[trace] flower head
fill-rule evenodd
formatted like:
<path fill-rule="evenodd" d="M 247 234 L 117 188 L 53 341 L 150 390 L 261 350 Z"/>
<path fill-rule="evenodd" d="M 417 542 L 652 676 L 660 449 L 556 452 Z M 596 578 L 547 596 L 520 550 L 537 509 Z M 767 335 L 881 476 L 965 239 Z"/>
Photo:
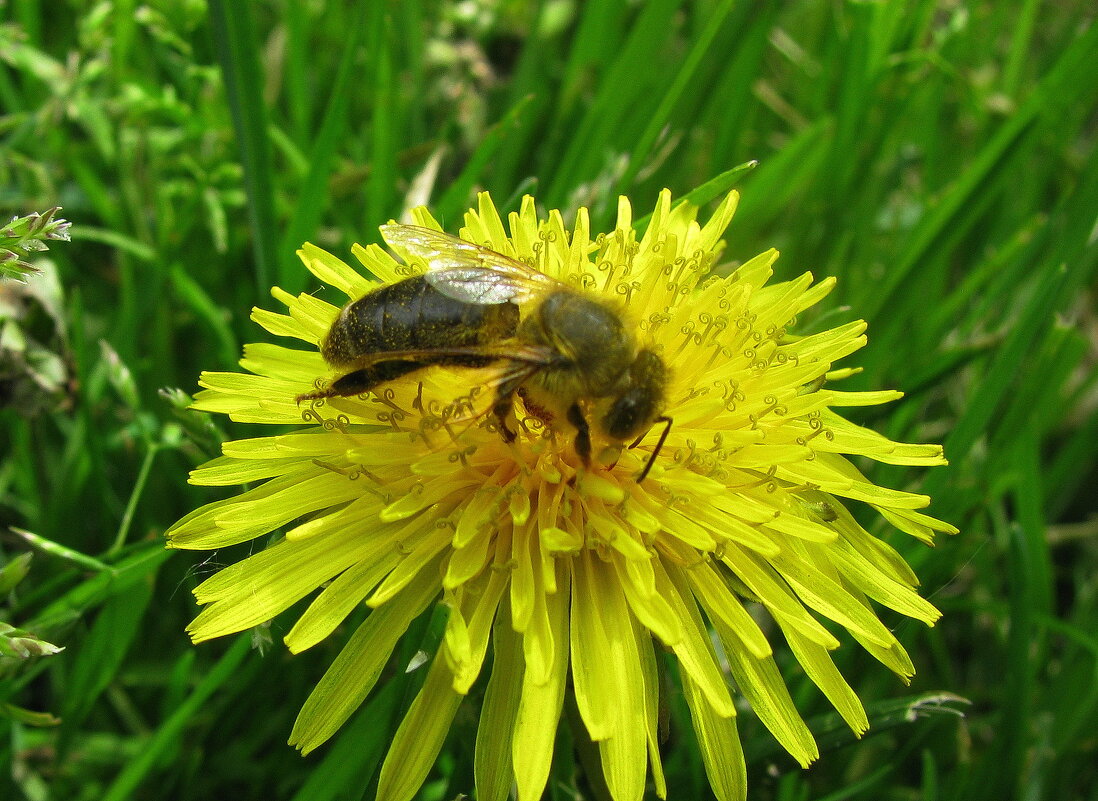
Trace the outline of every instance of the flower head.
<path fill-rule="evenodd" d="M 39 272 L 39 268 L 29 263 L 28 259 L 34 254 L 47 250 L 46 240 L 70 241 L 70 221 L 53 217 L 61 207 L 54 207 L 41 214 L 36 212 L 23 217 L 15 217 L 8 223 L 0 227 L 0 279 L 11 278 L 24 283 L 30 275 Z"/>
<path fill-rule="evenodd" d="M 768 285 L 777 252 L 762 253 L 726 276 L 712 272 L 739 196 L 731 193 L 703 226 L 690 203 L 674 205 L 665 190 L 643 234 L 634 231 L 629 202 L 622 198 L 614 231 L 593 236 L 583 208 L 570 232 L 558 211 L 540 220 L 529 196 L 505 224 L 486 193 L 466 216 L 460 238 L 522 262 L 594 299 L 624 320 L 639 349 L 649 349 L 662 360 L 661 412 L 672 420 L 661 449 L 659 425 L 635 443 L 617 441 L 593 425 L 589 460 L 578 451 L 576 422 L 520 390 L 510 401 L 516 436 L 509 442 L 492 410 L 505 357 L 484 366 L 437 365 L 409 372 L 356 397 L 317 397 L 340 374 L 317 352 L 340 309 L 312 296 L 273 291 L 289 315 L 255 309 L 252 318 L 271 333 L 304 341 L 306 349 L 249 344 L 241 364 L 250 374 L 204 373 L 194 407 L 252 423 L 310 424 L 296 433 L 225 443 L 223 456 L 192 472 L 191 482 L 208 485 L 260 484 L 238 496 L 199 508 L 167 532 L 172 548 L 208 549 L 241 542 L 287 527 L 281 541 L 206 580 L 194 592 L 205 608 L 188 629 L 196 642 L 258 625 L 320 589 L 284 640 L 294 653 L 321 642 L 362 602 L 372 609 L 304 705 L 290 741 L 306 753 L 328 739 L 370 693 L 399 638 L 416 617 L 439 600 L 448 608 L 447 630 L 420 692 L 395 736 L 380 777 L 379 798 L 411 799 L 429 771 L 460 702 L 481 673 L 491 642 L 494 654 L 477 740 L 476 775 L 480 798 L 503 798 L 514 779 L 521 801 L 539 799 L 547 779 L 563 698 L 571 690 L 588 736 L 597 743 L 607 786 L 617 801 L 641 799 L 649 774 L 660 797 L 666 796 L 657 735 L 657 644 L 674 653 L 711 785 L 719 799 L 745 798 L 745 774 L 728 675 L 762 721 L 797 760 L 806 766 L 818 753 L 779 675 L 768 639 L 755 619 L 765 614 L 780 628 L 795 657 L 856 733 L 869 726 L 862 706 L 827 654 L 840 643 L 820 618 L 840 624 L 867 651 L 906 680 L 915 671 L 903 648 L 874 612 L 873 602 L 931 624 L 940 614 L 915 592 L 916 578 L 897 553 L 858 524 L 844 502 L 866 503 L 896 527 L 926 542 L 951 527 L 917 511 L 929 498 L 873 485 L 845 457 L 854 454 L 897 465 L 944 464 L 940 446 L 900 444 L 846 421 L 835 408 L 890 402 L 897 392 L 839 392 L 828 384 L 854 371 L 832 365 L 866 344 L 863 321 L 800 337 L 789 330 L 797 315 L 826 297 L 835 281 L 814 282 L 811 275 Z M 375 282 L 313 245 L 298 254 L 312 274 L 354 299 L 422 271 L 416 253 L 400 253 L 403 265 L 377 245 L 353 251 Z M 601 399 L 580 397 L 577 405 L 588 418 Z M 414 221 L 427 229 L 441 226 L 421 208 Z"/>

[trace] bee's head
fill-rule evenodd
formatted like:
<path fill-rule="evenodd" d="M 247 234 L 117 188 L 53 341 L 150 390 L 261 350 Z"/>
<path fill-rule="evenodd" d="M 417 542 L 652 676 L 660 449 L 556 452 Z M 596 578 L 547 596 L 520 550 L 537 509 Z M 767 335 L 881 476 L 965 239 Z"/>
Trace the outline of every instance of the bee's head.
<path fill-rule="evenodd" d="M 666 369 L 661 358 L 652 351 L 647 349 L 640 351 L 627 372 L 623 390 L 612 402 L 600 421 L 603 431 L 611 438 L 622 441 L 635 438 L 643 433 L 662 412 L 664 400 L 664 387 L 666 380 Z"/>

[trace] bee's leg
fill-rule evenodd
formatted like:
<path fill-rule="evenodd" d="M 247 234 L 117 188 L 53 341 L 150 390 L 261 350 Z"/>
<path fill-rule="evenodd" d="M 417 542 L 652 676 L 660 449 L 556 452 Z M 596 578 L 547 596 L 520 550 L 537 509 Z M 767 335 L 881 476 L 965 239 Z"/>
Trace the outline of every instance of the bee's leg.
<path fill-rule="evenodd" d="M 654 419 L 653 423 L 666 423 L 665 427 L 658 440 L 647 462 L 638 476 L 636 481 L 639 485 L 645 479 L 652 467 L 656 458 L 663 446 L 668 436 L 673 420 L 670 416 L 662 415 Z M 636 447 L 643 438 L 643 433 L 630 447 Z"/>
<path fill-rule="evenodd" d="M 492 412 L 496 420 L 501 435 L 506 443 L 515 442 L 516 434 L 507 424 L 507 419 L 513 410 L 513 396 L 518 385 L 501 384 L 497 389 L 496 398 L 492 408 Z"/>
<path fill-rule="evenodd" d="M 589 426 L 578 404 L 574 402 L 567 411 L 567 419 L 578 430 L 573 444 L 576 451 L 585 466 L 589 466 L 592 447 L 591 443 Z"/>
<path fill-rule="evenodd" d="M 513 410 L 513 397 L 515 393 L 531 375 L 535 372 L 527 366 L 505 375 L 496 388 L 496 396 L 492 410 L 502 437 L 506 443 L 513 443 L 516 438 L 516 432 L 509 427 L 507 421 Z"/>
<path fill-rule="evenodd" d="M 392 360 L 374 364 L 362 369 L 353 371 L 339 378 L 325 389 L 297 396 L 296 402 L 333 397 L 345 397 L 363 395 L 381 383 L 395 379 L 428 365 L 418 361 L 404 360 Z"/>
<path fill-rule="evenodd" d="M 505 443 L 511 443 L 515 441 L 516 437 L 516 433 L 507 425 L 507 418 L 513 407 L 511 394 L 505 397 L 498 396 L 492 410 L 502 437 Z"/>

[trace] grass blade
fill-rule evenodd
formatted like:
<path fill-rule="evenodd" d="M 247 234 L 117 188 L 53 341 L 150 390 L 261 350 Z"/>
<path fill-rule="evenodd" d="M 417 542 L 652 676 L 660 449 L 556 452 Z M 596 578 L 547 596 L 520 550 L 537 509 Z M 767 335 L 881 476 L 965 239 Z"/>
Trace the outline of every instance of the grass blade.
<path fill-rule="evenodd" d="M 265 296 L 276 271 L 276 223 L 267 112 L 263 98 L 259 51 L 252 15 L 254 7 L 250 4 L 229 3 L 224 0 L 210 0 L 209 11 L 212 33 L 224 79 L 227 96 L 237 137 L 248 200 L 248 214 L 252 236 L 256 286 L 260 296 Z"/>

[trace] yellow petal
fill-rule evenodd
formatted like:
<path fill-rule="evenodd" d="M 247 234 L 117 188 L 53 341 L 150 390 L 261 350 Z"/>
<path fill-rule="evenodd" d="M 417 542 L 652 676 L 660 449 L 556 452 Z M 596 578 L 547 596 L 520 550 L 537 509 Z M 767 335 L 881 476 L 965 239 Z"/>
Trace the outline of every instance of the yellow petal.
<path fill-rule="evenodd" d="M 398 728 L 391 746 L 382 765 L 378 781 L 377 798 L 389 801 L 409 801 L 416 795 L 434 763 L 459 706 L 464 696 L 454 691 L 451 685 L 452 677 L 444 659 L 435 656 L 424 683 Z"/>
<path fill-rule="evenodd" d="M 797 628 L 803 635 L 829 649 L 839 646 L 838 640 L 807 612 L 799 600 L 789 591 L 785 582 L 775 575 L 773 569 L 749 552 L 730 544 L 725 549 L 723 562 L 737 578 L 743 582 L 772 615 Z"/>
<path fill-rule="evenodd" d="M 269 620 L 332 577 L 364 557 L 372 547 L 364 538 L 343 536 L 338 530 L 330 535 L 299 542 L 282 541 L 271 547 L 223 570 L 195 588 L 194 592 L 199 603 L 210 604 L 187 628 L 195 642 L 242 630 Z"/>
<path fill-rule="evenodd" d="M 555 657 L 556 645 L 554 641 L 556 634 L 549 616 L 548 596 L 543 576 L 550 572 L 550 568 L 541 566 L 542 553 L 537 548 L 529 554 L 532 570 L 531 580 L 532 605 L 523 634 L 523 644 L 527 675 L 533 682 L 542 683 L 548 680 L 552 670 Z"/>
<path fill-rule="evenodd" d="M 367 604 L 376 608 L 390 601 L 395 595 L 419 576 L 424 571 L 434 570 L 438 564 L 435 558 L 449 544 L 450 532 L 447 528 L 436 528 L 429 531 L 423 539 L 418 542 L 368 599 Z M 432 578 L 441 588 L 441 578 L 436 574 Z"/>
<path fill-rule="evenodd" d="M 713 565 L 708 561 L 682 572 L 709 618 L 718 617 L 735 632 L 741 641 L 753 655 L 759 658 L 771 655 L 772 651 L 769 643 L 761 629 L 724 582 Z"/>
<path fill-rule="evenodd" d="M 667 794 L 666 780 L 663 771 L 660 753 L 659 720 L 661 711 L 660 706 L 660 676 L 650 635 L 635 621 L 634 636 L 639 657 L 643 682 L 644 711 L 649 763 L 657 796 L 666 800 Z"/>
<path fill-rule="evenodd" d="M 808 677 L 819 687 L 855 734 L 859 736 L 869 729 L 869 724 L 864 708 L 857 696 L 844 679 L 828 653 L 824 648 L 793 631 L 787 631 L 786 636 L 792 651 Z"/>
<path fill-rule="evenodd" d="M 648 749 L 645 685 L 638 648 L 642 644 L 651 650 L 651 641 L 647 636 L 638 638 L 638 631 L 620 592 L 615 592 L 608 586 L 602 586 L 601 602 L 606 604 L 605 622 L 613 628 L 616 641 L 611 651 L 615 660 L 616 692 L 605 697 L 613 711 L 603 715 L 611 721 L 611 736 L 598 742 L 604 777 L 611 795 L 617 801 L 641 801 L 645 785 Z M 612 581 L 612 572 L 604 568 L 593 578 L 605 581 Z"/>
<path fill-rule="evenodd" d="M 289 743 L 307 754 L 332 736 L 366 698 L 389 659 L 394 646 L 410 624 L 438 594 L 438 586 L 431 571 L 424 571 L 394 602 L 372 612 L 349 640 L 307 699 L 295 722 Z"/>
<path fill-rule="evenodd" d="M 391 284 L 408 277 L 410 272 L 408 267 L 399 263 L 381 247 L 375 243 L 364 247 L 358 243 L 351 247 L 352 253 L 371 274 L 378 279 L 378 284 Z M 436 223 L 435 230 L 439 230 Z"/>
<path fill-rule="evenodd" d="M 458 659 L 458 647 L 450 642 L 451 628 L 446 629 L 446 643 L 451 655 L 455 691 L 465 694 L 479 675 L 487 649 L 498 607 L 506 586 L 506 575 L 499 571 L 491 571 L 488 576 L 469 588 L 463 594 L 461 614 L 455 609 L 451 614 L 451 619 L 458 618 L 467 622 L 464 633 L 465 641 L 462 658 Z"/>
<path fill-rule="evenodd" d="M 682 668 L 694 679 L 717 714 L 727 717 L 735 713 L 732 701 L 712 648 L 708 631 L 702 620 L 681 569 L 672 565 L 655 564 L 655 568 L 658 591 L 663 598 L 669 602 L 679 618 L 684 637 L 673 648 Z"/>
<path fill-rule="evenodd" d="M 327 367 L 319 352 L 292 349 L 268 343 L 253 343 L 244 346 L 244 357 L 240 361 L 240 366 L 251 372 L 265 377 L 286 380 L 310 382 L 327 372 Z"/>
<path fill-rule="evenodd" d="M 629 613 L 620 589 L 609 570 L 585 550 L 572 561 L 571 645 L 573 676 L 577 705 L 592 740 L 599 741 L 620 735 L 622 714 L 637 714 L 637 705 L 631 710 L 623 710 L 622 693 L 631 691 L 639 680 L 638 660 L 630 626 Z M 633 747 L 632 741 L 623 740 L 614 747 L 628 750 Z M 615 777 L 616 781 L 626 782 L 627 772 Z M 636 721 L 639 730 L 643 731 L 642 721 Z"/>
<path fill-rule="evenodd" d="M 683 637 L 681 622 L 672 606 L 656 591 L 655 576 L 651 563 L 624 559 L 618 555 L 613 561 L 617 579 L 622 586 L 630 608 L 644 626 L 657 636 L 668 647 L 679 644 Z M 647 568 L 648 575 L 640 582 L 632 573 L 641 566 Z M 651 591 L 644 587 L 651 579 Z"/>
<path fill-rule="evenodd" d="M 352 299 L 360 297 L 376 286 L 334 255 L 310 243 L 306 243 L 296 253 L 308 270 L 322 282 L 334 286 Z"/>
<path fill-rule="evenodd" d="M 791 549 L 771 562 L 782 577 L 806 605 L 852 631 L 857 631 L 863 638 L 883 647 L 889 647 L 895 640 L 894 636 L 867 607 L 858 602 L 844 587 L 826 574 L 834 569 L 821 560 L 795 559 Z"/>
<path fill-rule="evenodd" d="M 799 715 L 772 657 L 758 659 L 752 656 L 731 630 L 718 620 L 713 623 L 724 646 L 729 667 L 736 685 L 749 701 L 754 712 L 780 743 L 805 768 L 820 755 L 809 730 Z"/>
<path fill-rule="evenodd" d="M 514 776 L 511 763 L 512 737 L 522 694 L 523 678 L 523 664 L 520 640 L 510 628 L 505 609 L 493 630 L 494 651 L 492 673 L 486 689 L 476 736 L 474 767 L 475 783 L 478 801 L 506 801 Z"/>
<path fill-rule="evenodd" d="M 188 483 L 205 486 L 232 486 L 271 478 L 300 470 L 300 463 L 283 459 L 262 460 L 258 459 L 243 460 L 221 457 L 212 460 L 191 471 Z"/>
<path fill-rule="evenodd" d="M 547 598 L 547 611 L 555 649 L 551 671 L 542 684 L 532 682 L 528 671 L 523 679 L 522 696 L 512 742 L 512 758 L 518 791 L 518 801 L 536 801 L 541 798 L 550 769 L 555 737 L 567 681 L 569 634 L 568 614 L 569 610 L 570 588 L 567 569 L 558 566 L 558 593 Z"/>
<path fill-rule="evenodd" d="M 908 587 L 881 573 L 877 566 L 852 549 L 841 548 L 830 554 L 831 560 L 841 572 L 845 580 L 878 602 L 908 617 L 923 621 L 928 624 L 933 624 L 941 615 L 939 610 Z"/>
<path fill-rule="evenodd" d="M 275 286 L 271 291 L 272 296 L 284 303 L 288 308 L 291 316 L 304 332 L 314 341 L 320 341 L 327 333 L 339 312 L 338 308 L 309 294 L 304 293 L 294 296 Z"/>
<path fill-rule="evenodd" d="M 290 316 L 254 307 L 251 314 L 251 319 L 270 333 L 279 336 L 287 336 L 299 339 L 316 345 L 318 340 L 313 332 L 304 328 L 300 323 Z"/>
<path fill-rule="evenodd" d="M 689 708 L 709 783 L 718 801 L 746 801 L 747 795 L 746 767 L 734 717 L 717 715 L 702 692 L 687 674 L 682 674 L 682 685 Z"/>
<path fill-rule="evenodd" d="M 489 528 L 483 528 L 470 540 L 463 544 L 461 548 L 454 548 L 448 561 L 446 573 L 443 580 L 444 589 L 454 589 L 464 584 L 480 574 L 490 562 L 491 558 L 490 548 L 494 543 L 496 539 L 495 533 Z"/>
<path fill-rule="evenodd" d="M 394 549 L 373 560 L 363 559 L 339 575 L 319 594 L 296 622 L 284 639 L 287 648 L 293 653 L 304 651 L 329 636 L 365 598 L 385 575 L 393 569 L 401 557 Z"/>

